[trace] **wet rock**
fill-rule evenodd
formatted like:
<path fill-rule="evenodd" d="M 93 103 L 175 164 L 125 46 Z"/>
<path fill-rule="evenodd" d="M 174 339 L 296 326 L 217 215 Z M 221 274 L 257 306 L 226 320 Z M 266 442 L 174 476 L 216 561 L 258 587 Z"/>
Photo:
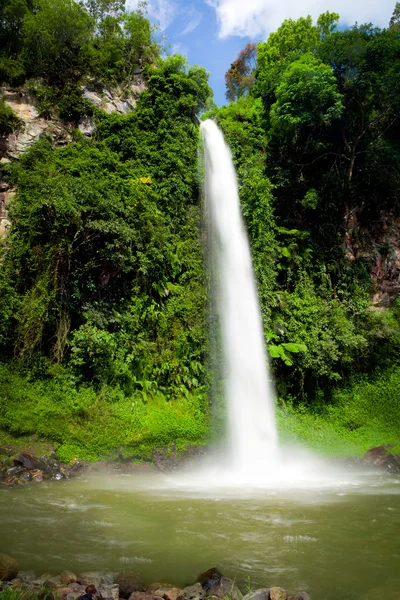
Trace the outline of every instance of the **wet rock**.
<path fill-rule="evenodd" d="M 77 576 L 73 573 L 67 570 L 65 570 L 61 573 L 60 577 L 60 581 L 64 584 L 66 585 L 77 582 Z"/>
<path fill-rule="evenodd" d="M 119 586 L 116 584 L 109 585 L 105 584 L 101 584 L 97 589 L 98 594 L 101 600 L 118 600 L 119 598 Z"/>
<path fill-rule="evenodd" d="M 269 596 L 270 600 L 287 600 L 288 595 L 286 590 L 282 588 L 278 587 L 272 587 L 269 592 Z"/>
<path fill-rule="evenodd" d="M 294 600 L 311 600 L 310 595 L 309 597 L 308 593 L 303 591 L 304 592 L 300 592 L 296 594 L 295 593 Z"/>
<path fill-rule="evenodd" d="M 52 577 L 52 575 L 48 574 L 42 574 L 37 578 L 32 581 L 31 580 L 31 585 L 36 588 L 43 588 L 44 585 L 46 581 Z"/>
<path fill-rule="evenodd" d="M 248 592 L 243 598 L 243 600 L 269 600 L 270 596 L 270 592 L 269 588 L 261 588 L 256 590 Z"/>
<path fill-rule="evenodd" d="M 34 571 L 20 571 L 17 573 L 17 577 L 23 581 L 25 583 L 31 583 L 36 577 L 36 575 Z"/>
<path fill-rule="evenodd" d="M 9 581 L 16 577 L 19 571 L 18 563 L 15 559 L 5 554 L 0 554 L 0 581 Z"/>
<path fill-rule="evenodd" d="M 118 574 L 114 582 L 119 586 L 119 594 L 121 598 L 128 599 L 133 592 L 143 592 L 147 589 L 144 583 L 136 573 L 128 571 L 126 571 Z"/>
<path fill-rule="evenodd" d="M 64 587 L 65 584 L 62 582 L 60 576 L 57 576 L 53 577 L 47 578 L 44 584 L 45 587 L 52 590 L 57 588 Z"/>
<path fill-rule="evenodd" d="M 79 574 L 77 578 L 77 582 L 85 587 L 91 584 L 95 586 L 97 588 L 101 583 L 102 578 L 102 574 L 98 572 L 86 572 Z"/>
<path fill-rule="evenodd" d="M 21 475 L 25 472 L 25 468 L 20 466 L 14 466 L 16 467 L 12 467 L 6 470 L 6 476 L 9 477 L 15 477 L 19 475 Z"/>
<path fill-rule="evenodd" d="M 54 452 L 48 456 L 43 455 L 40 459 L 41 467 L 39 467 L 44 473 L 47 476 L 54 476 L 61 472 L 61 467 L 57 457 Z"/>
<path fill-rule="evenodd" d="M 219 598 L 230 598 L 233 600 L 241 600 L 243 596 L 237 585 L 233 582 L 235 581 L 223 576 L 207 589 L 208 595 L 216 596 Z"/>
<path fill-rule="evenodd" d="M 150 585 L 146 592 L 164 598 L 164 600 L 176 600 L 181 594 L 182 590 L 170 584 L 163 584 L 155 583 Z"/>
<path fill-rule="evenodd" d="M 19 467 L 23 467 L 27 469 L 35 469 L 37 468 L 36 464 L 37 460 L 36 462 L 30 455 L 26 454 L 21 454 L 14 458 L 13 461 L 15 466 Z"/>
<path fill-rule="evenodd" d="M 205 591 L 208 592 L 216 584 L 220 581 L 223 576 L 222 572 L 215 567 L 213 567 L 204 572 L 200 574 L 196 580 L 196 582 L 200 583 Z"/>
<path fill-rule="evenodd" d="M 64 474 L 60 472 L 55 474 L 50 478 L 55 481 L 59 481 L 65 478 Z"/>
<path fill-rule="evenodd" d="M 201 584 L 199 583 L 194 584 L 194 585 L 183 588 L 180 595 L 177 600 L 204 600 L 206 594 Z"/>

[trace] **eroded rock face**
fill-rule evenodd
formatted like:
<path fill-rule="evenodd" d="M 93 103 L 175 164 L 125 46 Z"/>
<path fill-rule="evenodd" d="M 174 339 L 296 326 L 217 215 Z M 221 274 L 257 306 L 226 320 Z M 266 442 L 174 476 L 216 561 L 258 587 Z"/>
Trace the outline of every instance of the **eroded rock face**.
<path fill-rule="evenodd" d="M 18 158 L 21 153 L 29 149 L 39 138 L 43 134 L 49 135 L 52 139 L 55 145 L 64 145 L 71 140 L 71 136 L 66 126 L 60 122 L 48 120 L 40 116 L 37 107 L 37 102 L 34 96 L 26 90 L 11 90 L 2 88 L 1 93 L 5 102 L 13 111 L 20 121 L 20 125 L 14 132 L 7 136 L 5 144 L 5 153 L 7 157 Z"/>
<path fill-rule="evenodd" d="M 81 88 L 83 97 L 95 106 L 103 110 L 108 114 L 115 112 L 122 114 L 126 114 L 133 110 L 136 106 L 138 97 L 145 90 L 145 81 L 141 71 L 136 71 L 133 82 L 127 86 L 121 86 L 114 88 L 105 87 L 99 82 L 94 80 Z"/>

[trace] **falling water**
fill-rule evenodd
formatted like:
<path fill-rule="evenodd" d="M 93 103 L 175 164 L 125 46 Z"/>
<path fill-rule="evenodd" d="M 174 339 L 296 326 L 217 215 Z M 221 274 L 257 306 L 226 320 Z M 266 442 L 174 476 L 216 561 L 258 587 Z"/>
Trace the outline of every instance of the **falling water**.
<path fill-rule="evenodd" d="M 273 389 L 265 350 L 260 309 L 252 266 L 249 244 L 241 213 L 236 176 L 230 151 L 224 140 L 222 133 L 213 121 L 207 120 L 200 125 L 204 142 L 205 164 L 205 191 L 208 221 L 208 235 L 212 254 L 211 261 L 215 270 L 214 278 L 216 286 L 216 309 L 220 319 L 224 370 L 224 392 L 228 417 L 230 458 L 234 472 L 246 473 L 251 478 L 251 471 L 263 471 L 276 461 L 278 439 L 274 415 Z"/>

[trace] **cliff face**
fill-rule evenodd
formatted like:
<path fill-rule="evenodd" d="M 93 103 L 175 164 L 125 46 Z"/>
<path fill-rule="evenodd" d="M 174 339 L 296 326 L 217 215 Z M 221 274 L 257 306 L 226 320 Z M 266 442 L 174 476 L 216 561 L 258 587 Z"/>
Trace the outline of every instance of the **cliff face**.
<path fill-rule="evenodd" d="M 76 124 L 66 122 L 56 118 L 49 119 L 44 117 L 39 111 L 37 98 L 28 90 L 24 88 L 17 89 L 1 88 L 0 93 L 7 106 L 11 108 L 19 121 L 19 125 L 13 133 L 0 138 L 0 157 L 1 161 L 18 158 L 20 154 L 28 149 L 38 140 L 41 135 L 47 135 L 52 139 L 55 147 L 65 145 L 71 141 L 71 130 L 76 127 L 85 135 L 89 137 L 95 132 L 94 120 L 89 117 L 84 117 Z M 128 86 L 122 86 L 113 88 L 104 86 L 101 82 L 93 79 L 81 88 L 83 98 L 97 108 L 103 110 L 108 114 L 114 112 L 125 115 L 135 108 L 139 95 L 145 88 L 145 82 L 142 74 L 139 69 L 135 74 L 132 83 Z"/>
<path fill-rule="evenodd" d="M 345 247 L 346 257 L 349 263 L 361 259 L 369 265 L 372 285 L 371 310 L 383 310 L 389 308 L 392 302 L 400 293 L 400 219 L 391 213 L 382 211 L 379 218 L 373 222 L 363 223 L 362 215 L 356 209 L 350 217 L 347 224 L 345 236 Z"/>
<path fill-rule="evenodd" d="M 0 165 L 5 164 L 18 157 L 32 146 L 43 135 L 50 137 L 55 147 L 64 146 L 72 141 L 71 130 L 77 127 L 85 137 L 90 137 L 96 132 L 96 127 L 93 117 L 84 117 L 76 124 L 66 122 L 58 118 L 46 118 L 40 113 L 37 98 L 28 90 L 22 87 L 17 89 L 7 88 L 0 88 L 0 94 L 6 105 L 12 109 L 19 122 L 15 130 L 11 133 L 0 137 Z M 145 88 L 145 79 L 138 68 L 131 85 L 112 88 L 104 86 L 100 81 L 92 80 L 81 88 L 83 98 L 97 108 L 109 114 L 115 112 L 121 114 L 126 114 L 135 109 L 138 97 Z M 10 226 L 8 218 L 8 207 L 16 191 L 5 182 L 0 180 L 0 237 L 6 234 Z"/>

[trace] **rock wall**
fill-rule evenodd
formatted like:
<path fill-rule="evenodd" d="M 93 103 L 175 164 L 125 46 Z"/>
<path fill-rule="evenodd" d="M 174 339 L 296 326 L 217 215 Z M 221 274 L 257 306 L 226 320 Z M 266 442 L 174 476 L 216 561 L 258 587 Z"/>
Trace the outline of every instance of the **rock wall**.
<path fill-rule="evenodd" d="M 76 125 L 57 119 L 46 119 L 40 114 L 36 97 L 28 90 L 22 87 L 17 89 L 0 88 L 0 95 L 18 118 L 19 125 L 13 133 L 0 138 L 0 164 L 4 164 L 18 158 L 22 153 L 26 151 L 43 135 L 49 136 L 52 140 L 54 147 L 60 147 L 72 142 L 71 131 Z M 139 95 L 145 90 L 146 86 L 142 72 L 138 69 L 135 73 L 131 84 L 113 88 L 104 86 L 100 81 L 94 79 L 88 82 L 81 88 L 83 97 L 97 108 L 103 110 L 109 114 L 115 112 L 121 114 L 126 114 L 135 109 Z M 7 207 L 15 193 L 6 183 L 0 180 L 0 237 L 9 231 L 10 223 L 7 217 Z M 95 121 L 90 117 L 84 117 L 77 125 L 82 133 L 87 137 L 91 137 L 96 131 Z"/>

